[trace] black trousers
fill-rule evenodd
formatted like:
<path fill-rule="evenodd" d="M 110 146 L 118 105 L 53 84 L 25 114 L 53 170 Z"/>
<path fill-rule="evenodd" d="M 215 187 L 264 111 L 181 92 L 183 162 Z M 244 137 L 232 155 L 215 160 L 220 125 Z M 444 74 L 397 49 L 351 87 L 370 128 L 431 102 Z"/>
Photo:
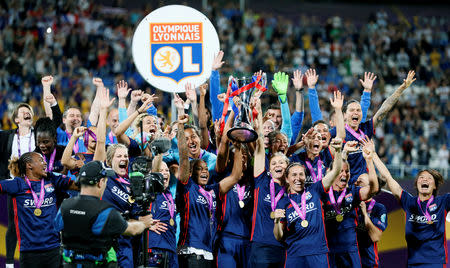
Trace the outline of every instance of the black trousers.
<path fill-rule="evenodd" d="M 34 251 L 20 252 L 20 268 L 60 268 L 60 247 L 53 249 L 45 251 Z"/>
<path fill-rule="evenodd" d="M 184 254 L 178 256 L 179 268 L 213 268 L 215 267 L 214 262 L 213 260 L 206 260 L 201 256 L 194 254 L 192 254 L 188 255 Z"/>
<path fill-rule="evenodd" d="M 85 261 L 76 261 L 72 263 L 64 263 L 63 267 L 66 268 L 80 268 L 81 265 L 81 268 L 118 268 L 118 264 L 116 262 L 112 262 L 98 265 L 95 264 L 95 262 Z"/>
<path fill-rule="evenodd" d="M 17 241 L 16 228 L 14 220 L 14 214 L 12 198 L 9 194 L 7 197 L 8 219 L 8 227 L 6 233 L 5 239 L 6 245 L 6 263 L 9 264 L 13 264 L 14 262 L 14 255 L 16 247 Z"/>

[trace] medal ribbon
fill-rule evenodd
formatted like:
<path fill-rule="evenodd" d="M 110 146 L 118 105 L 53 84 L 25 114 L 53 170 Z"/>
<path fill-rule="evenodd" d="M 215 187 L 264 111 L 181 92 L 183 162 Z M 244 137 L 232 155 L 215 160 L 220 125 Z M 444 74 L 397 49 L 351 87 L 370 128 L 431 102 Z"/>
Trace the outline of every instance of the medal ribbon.
<path fill-rule="evenodd" d="M 212 218 L 212 211 L 213 199 L 212 194 L 203 189 L 203 188 L 199 186 L 199 191 L 206 199 L 208 203 L 208 205 L 211 216 Z"/>
<path fill-rule="evenodd" d="M 430 205 L 433 201 L 434 200 L 434 196 L 431 196 L 431 197 L 428 201 L 426 205 L 425 213 L 423 210 L 421 206 L 421 203 L 419 197 L 417 199 L 418 206 L 420 210 L 424 215 L 427 219 L 427 221 L 432 221 L 431 216 L 428 211 L 428 209 Z"/>
<path fill-rule="evenodd" d="M 75 154 L 79 152 L 79 148 L 78 139 L 77 139 L 74 144 L 73 149 L 73 150 Z M 69 140 L 71 139 L 72 135 L 66 131 L 65 131 L 67 135 Z"/>
<path fill-rule="evenodd" d="M 96 135 L 93 131 L 88 128 L 87 128 L 84 134 L 84 144 L 87 150 L 89 143 L 89 136 L 90 136 L 95 140 L 93 141 L 97 141 L 97 139 Z"/>
<path fill-rule="evenodd" d="M 298 214 L 301 219 L 304 220 L 306 219 L 306 195 L 305 191 L 304 191 L 301 196 L 301 210 L 298 205 L 295 201 L 290 198 L 290 201 L 295 210 Z"/>
<path fill-rule="evenodd" d="M 168 192 L 167 195 L 163 193 L 162 194 L 168 203 L 169 213 L 172 220 L 174 217 L 175 206 L 173 198 L 170 192 Z"/>
<path fill-rule="evenodd" d="M 37 209 L 41 209 L 40 208 L 44 200 L 44 179 L 41 179 L 41 186 L 39 200 L 36 194 L 33 190 L 31 186 L 31 184 L 27 176 L 25 176 L 25 179 L 31 191 L 31 193 L 33 197 L 35 205 Z"/>
<path fill-rule="evenodd" d="M 352 129 L 348 124 L 345 125 L 345 129 L 351 133 L 354 137 L 360 141 L 363 140 L 363 139 L 365 135 L 364 133 L 360 128 L 359 131 L 360 134 L 359 134 Z"/>
<path fill-rule="evenodd" d="M 110 131 L 110 133 L 108 135 L 109 139 L 111 144 L 114 144 L 114 137 L 112 131 Z"/>
<path fill-rule="evenodd" d="M 275 188 L 274 181 L 275 180 L 271 179 L 270 184 L 270 191 L 271 205 L 272 211 L 275 211 L 276 207 L 276 206 L 278 202 L 281 198 L 285 191 L 284 188 L 281 189 L 275 197 Z"/>
<path fill-rule="evenodd" d="M 18 154 L 19 159 L 21 155 L 20 137 L 18 129 L 17 131 L 17 138 Z M 29 147 L 28 153 L 29 152 L 31 152 L 31 148 L 32 134 L 32 133 L 30 129 L 29 145 L 28 143 Z"/>
<path fill-rule="evenodd" d="M 52 172 L 53 170 L 54 164 L 56 153 L 56 148 L 55 148 L 52 153 L 50 157 L 49 164 L 47 165 L 46 172 Z"/>
<path fill-rule="evenodd" d="M 340 209 L 342 201 L 346 193 L 346 190 L 348 189 L 345 188 L 338 198 L 337 203 L 334 196 L 334 191 L 332 185 L 330 188 L 329 195 L 330 201 L 333 206 L 338 214 L 342 214 L 341 213 Z"/>
<path fill-rule="evenodd" d="M 241 186 L 238 185 L 240 184 L 236 184 L 237 192 L 239 201 L 243 201 L 245 194 L 245 187 L 246 189 L 245 185 L 241 187 Z"/>
<path fill-rule="evenodd" d="M 318 175 L 315 174 L 313 167 L 310 161 L 308 160 L 305 162 L 309 170 L 314 182 L 316 182 L 322 180 L 322 175 L 323 177 L 322 170 L 322 162 L 319 156 L 319 159 L 317 163 Z"/>
<path fill-rule="evenodd" d="M 368 209 L 367 207 L 367 212 L 370 214 L 371 213 L 374 206 L 376 202 L 374 199 L 372 199 L 369 204 Z"/>
<path fill-rule="evenodd" d="M 129 185 L 130 185 L 130 182 L 129 182 L 120 176 L 118 176 L 117 180 L 124 184 Z"/>

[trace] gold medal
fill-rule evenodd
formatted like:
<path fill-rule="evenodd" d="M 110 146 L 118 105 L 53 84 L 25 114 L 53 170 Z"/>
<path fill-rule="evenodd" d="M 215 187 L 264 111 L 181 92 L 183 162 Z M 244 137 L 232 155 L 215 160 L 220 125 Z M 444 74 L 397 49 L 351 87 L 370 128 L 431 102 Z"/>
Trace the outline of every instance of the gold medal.
<path fill-rule="evenodd" d="M 170 225 L 173 226 L 174 226 L 175 223 L 173 218 L 171 218 L 169 222 Z"/>
<path fill-rule="evenodd" d="M 427 224 L 431 225 L 432 223 L 433 225 L 433 221 L 429 220 L 431 221 L 427 221 Z"/>
<path fill-rule="evenodd" d="M 338 214 L 337 216 L 336 214 L 336 221 L 341 222 L 343 221 L 343 215 L 342 214 Z"/>
<path fill-rule="evenodd" d="M 42 212 L 40 208 L 36 208 L 34 211 L 34 215 L 39 217 L 42 213 Z"/>
<path fill-rule="evenodd" d="M 273 219 L 275 219 L 275 214 L 273 210 L 270 214 L 270 218 Z"/>
<path fill-rule="evenodd" d="M 244 204 L 245 206 L 244 201 L 240 200 L 239 203 L 240 208 L 244 208 Z"/>
<path fill-rule="evenodd" d="M 301 225 L 303 228 L 306 228 L 309 224 L 307 220 L 302 220 Z"/>
<path fill-rule="evenodd" d="M 131 203 L 131 204 L 135 202 L 135 201 L 130 195 L 128 198 L 128 202 Z"/>

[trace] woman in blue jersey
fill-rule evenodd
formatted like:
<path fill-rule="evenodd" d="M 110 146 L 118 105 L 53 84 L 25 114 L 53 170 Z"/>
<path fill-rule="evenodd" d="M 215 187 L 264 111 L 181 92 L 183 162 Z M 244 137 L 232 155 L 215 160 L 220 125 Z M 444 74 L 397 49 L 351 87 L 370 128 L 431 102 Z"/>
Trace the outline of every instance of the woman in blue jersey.
<path fill-rule="evenodd" d="M 362 149 L 364 158 L 368 168 L 369 184 L 362 187 L 349 184 L 350 175 L 349 164 L 344 161 L 339 175 L 330 188 L 326 196 L 326 202 L 322 203 L 325 216 L 325 221 L 326 233 L 329 250 L 329 257 L 330 267 L 361 267 L 361 262 L 357 244 L 356 229 L 357 219 L 357 215 L 356 211 L 362 201 L 369 200 L 378 190 L 378 182 L 372 158 L 373 153 L 373 149 L 367 137 L 362 142 L 364 145 Z M 344 147 L 344 158 L 346 158 L 347 152 L 359 150 L 356 146 L 349 146 L 353 144 L 348 141 Z"/>
<path fill-rule="evenodd" d="M 59 267 L 60 257 L 59 252 L 60 244 L 59 235 L 54 229 L 52 223 L 57 213 L 56 200 L 56 193 L 70 189 L 78 190 L 71 179 L 63 175 L 57 175 L 47 171 L 47 164 L 42 156 L 35 152 L 29 152 L 24 154 L 19 158 L 15 158 L 10 161 L 9 168 L 14 179 L 0 181 L 0 193 L 6 193 L 12 196 L 14 210 L 16 215 L 15 220 L 16 228 L 20 251 L 20 266 L 25 268 L 28 267 Z"/>
<path fill-rule="evenodd" d="M 375 164 L 380 173 L 381 178 L 386 181 L 389 188 L 394 196 L 400 201 L 400 205 L 406 213 L 405 238 L 407 243 L 408 253 L 408 267 L 425 267 L 429 268 L 440 267 L 445 267 L 448 262 L 447 257 L 447 244 L 445 232 L 446 219 L 447 213 L 450 209 L 450 194 L 437 195 L 439 188 L 443 183 L 443 177 L 438 171 L 431 169 L 427 169 L 420 171 L 416 177 L 414 184 L 417 191 L 417 197 L 412 195 L 404 190 L 392 177 L 389 171 L 379 157 L 375 153 L 374 160 Z"/>
<path fill-rule="evenodd" d="M 176 219 L 177 210 L 174 196 L 171 194 L 169 186 L 170 180 L 170 174 L 169 169 L 166 163 L 162 161 L 162 155 L 158 155 L 153 161 L 153 169 L 162 174 L 164 179 L 164 190 L 162 193 L 158 193 L 154 202 L 152 202 L 149 209 L 154 219 L 160 220 L 160 222 L 165 223 L 167 227 L 163 227 L 149 232 L 148 240 L 149 266 L 152 267 L 178 267 L 178 259 L 176 249 L 176 232 L 177 228 Z"/>
<path fill-rule="evenodd" d="M 331 169 L 321 181 L 318 181 L 306 188 L 306 177 L 305 168 L 299 163 L 291 163 L 286 170 L 286 179 L 288 195 L 280 200 L 275 211 L 275 223 L 273 232 L 277 240 L 282 241 L 286 241 L 287 247 L 286 262 L 285 267 L 329 267 L 328 260 L 328 248 L 325 234 L 324 217 L 322 210 L 322 202 L 326 202 L 326 194 L 334 181 L 338 177 L 342 164 L 342 157 L 340 151 L 342 144 L 341 139 L 335 138 L 330 145 L 335 149 L 337 153 Z"/>
<path fill-rule="evenodd" d="M 213 254 L 213 246 L 215 238 L 217 225 L 216 214 L 216 200 L 219 194 L 224 194 L 230 190 L 239 180 L 242 176 L 242 154 L 240 150 L 236 150 L 234 157 L 234 166 L 231 174 L 217 183 L 207 185 L 210 176 L 206 162 L 200 159 L 191 160 L 189 164 L 187 140 L 184 133 L 184 124 L 188 122 L 188 115 L 180 115 L 178 118 L 178 131 L 177 135 L 178 143 L 178 148 L 180 157 L 179 180 L 177 192 L 177 201 L 179 210 L 181 214 L 181 228 L 180 237 L 178 245 L 179 263 L 180 267 L 214 267 Z"/>
<path fill-rule="evenodd" d="M 251 244 L 251 251 L 249 261 L 249 267 L 278 267 L 283 266 L 285 258 L 285 244 L 276 240 L 273 234 L 273 226 L 274 213 L 278 201 L 282 198 L 285 192 L 284 187 L 284 172 L 289 163 L 288 158 L 283 154 L 279 152 L 274 153 L 270 159 L 268 170 L 266 170 L 266 156 L 264 146 L 260 101 L 256 103 L 256 108 L 258 112 L 255 128 L 259 135 L 254 154 L 254 168 L 253 166 L 255 188 L 254 193 L 254 206 L 252 219 Z"/>
<path fill-rule="evenodd" d="M 47 172 L 54 172 L 67 174 L 63 166 L 61 160 L 65 147 L 57 144 L 57 134 L 56 127 L 51 119 L 47 117 L 45 117 L 37 120 L 35 127 L 36 139 L 36 147 L 35 152 L 42 154 L 46 161 L 47 165 Z"/>

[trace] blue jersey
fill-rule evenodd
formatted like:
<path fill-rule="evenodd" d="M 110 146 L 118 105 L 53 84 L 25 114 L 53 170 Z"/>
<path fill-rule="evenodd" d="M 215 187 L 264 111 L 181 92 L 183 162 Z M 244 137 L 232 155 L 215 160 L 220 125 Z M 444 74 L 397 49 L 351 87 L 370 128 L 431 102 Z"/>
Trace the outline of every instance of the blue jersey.
<path fill-rule="evenodd" d="M 20 252 L 40 250 L 47 250 L 56 248 L 60 246 L 59 234 L 53 227 L 53 222 L 57 214 L 56 197 L 56 193 L 68 189 L 72 182 L 71 178 L 64 175 L 56 175 L 49 172 L 47 176 L 44 180 L 44 199 L 40 208 L 43 213 L 39 216 L 34 215 L 34 211 L 36 207 L 30 188 L 24 179 L 19 177 L 12 179 L 0 181 L 0 193 L 7 193 L 12 196 L 13 206 L 15 216 L 15 222 Z M 41 181 L 30 180 L 31 187 L 39 198 L 41 187 Z"/>
<path fill-rule="evenodd" d="M 240 237 L 244 239 L 250 239 L 251 223 L 251 219 L 253 207 L 253 193 L 254 187 L 249 181 L 248 183 L 234 185 L 232 189 L 227 193 L 220 195 L 218 207 L 218 231 L 224 234 L 229 234 Z M 244 207 L 242 209 L 239 204 L 238 185 L 245 188 L 243 196 Z"/>
<path fill-rule="evenodd" d="M 365 267 L 375 267 L 379 266 L 379 259 L 378 254 L 377 243 L 372 241 L 365 226 L 364 216 L 362 214 L 360 208 L 358 208 L 358 219 L 357 234 L 358 244 L 361 260 L 362 265 Z M 383 204 L 376 202 L 373 207 L 372 211 L 368 211 L 369 217 L 371 221 L 379 230 L 384 231 L 387 227 L 388 223 L 387 218 L 387 212 L 385 207 Z M 366 207 L 369 208 L 370 201 L 366 201 Z"/>
<path fill-rule="evenodd" d="M 155 201 L 151 203 L 150 211 L 154 219 L 160 220 L 162 222 L 167 224 L 168 231 L 160 233 L 160 235 L 150 230 L 148 238 L 148 249 L 154 248 L 163 249 L 169 250 L 176 253 L 176 232 L 177 226 L 175 217 L 177 212 L 175 205 L 173 217 L 174 224 L 172 227 L 170 224 L 170 220 L 171 218 L 168 205 L 169 203 L 161 193 L 157 195 Z M 171 191 L 166 190 L 165 194 L 167 195 Z M 173 199 L 174 203 L 175 201 L 174 197 Z"/>
<path fill-rule="evenodd" d="M 131 195 L 129 184 L 120 181 L 119 177 L 117 175 L 113 177 L 108 177 L 106 188 L 102 197 L 102 201 L 103 200 L 109 203 L 117 210 L 124 215 L 132 218 L 137 215 L 138 209 L 136 204 L 130 202 L 130 193 Z M 129 182 L 127 178 L 121 178 L 127 182 Z"/>
<path fill-rule="evenodd" d="M 68 142 L 69 142 L 70 138 L 66 131 L 65 131 L 59 127 L 57 129 L 57 143 L 58 145 L 67 146 Z M 80 137 L 76 142 L 74 146 L 74 152 L 77 153 L 85 152 L 88 150 L 87 149 L 84 144 L 83 137 Z M 78 146 L 78 150 L 76 151 L 77 146 Z"/>
<path fill-rule="evenodd" d="M 356 151 L 349 154 L 347 160 L 349 164 L 350 168 L 350 173 L 351 177 L 348 183 L 349 185 L 355 183 L 359 175 L 367 172 L 365 159 L 363 157 L 362 152 L 362 148 L 360 145 L 360 149 Z M 373 119 L 372 119 L 360 124 L 358 130 L 356 133 L 360 134 L 360 130 L 371 139 L 374 133 L 375 135 L 375 130 L 373 124 Z M 360 141 L 355 137 L 346 129 L 346 136 L 344 142 L 353 141 Z M 336 128 L 332 128 L 330 132 L 332 138 L 336 137 Z"/>
<path fill-rule="evenodd" d="M 347 190 L 344 198 L 343 198 L 340 210 L 343 215 L 343 221 L 339 222 L 336 219 L 337 214 L 334 207 L 331 203 L 328 194 L 326 196 L 326 200 L 323 207 L 325 214 L 325 222 L 327 239 L 330 252 L 335 253 L 358 251 L 357 244 L 356 230 L 357 220 L 357 212 L 356 210 L 360 202 L 360 187 L 352 185 L 346 189 Z M 334 195 L 336 202 L 342 192 L 334 191 Z M 331 191 L 330 187 L 329 191 Z"/>
<path fill-rule="evenodd" d="M 219 194 L 219 184 L 217 183 L 205 186 L 205 190 L 212 194 L 212 215 L 210 216 L 209 204 L 206 198 L 199 191 L 200 186 L 193 181 L 190 177 L 186 183 L 178 182 L 177 199 L 177 205 L 179 209 L 181 218 L 180 227 L 181 228 L 179 242 L 179 247 L 187 246 L 212 252 L 217 228 L 217 220 L 215 219 L 216 203 L 216 198 Z"/>
<path fill-rule="evenodd" d="M 109 145 L 116 144 L 118 143 L 117 138 L 115 135 L 114 136 L 111 130 L 106 136 L 106 143 L 104 144 Z"/>
<path fill-rule="evenodd" d="M 316 176 L 318 176 L 318 166 L 319 158 L 322 162 L 321 168 L 322 170 L 322 178 L 325 177 L 328 167 L 332 164 L 333 158 L 330 152 L 329 148 L 326 148 L 320 152 L 318 156 L 314 158 L 314 160 L 309 159 L 306 151 L 302 151 L 298 154 L 294 154 L 288 159 L 292 162 L 299 162 L 304 167 L 305 171 L 306 178 L 305 185 L 307 187 L 313 183 L 314 183 L 313 177 L 305 161 L 309 161 L 311 165 Z"/>
<path fill-rule="evenodd" d="M 400 202 L 403 209 L 406 213 L 406 219 L 405 234 L 408 250 L 408 265 L 418 264 L 420 263 L 424 264 L 429 263 L 442 264 L 446 263 L 447 253 L 445 230 L 446 216 L 450 208 L 450 194 L 446 194 L 441 196 L 435 196 L 433 201 L 429 206 L 428 211 L 434 224 L 427 224 L 427 219 L 418 206 L 417 197 L 414 197 L 404 190 L 401 196 Z M 425 212 L 427 201 L 420 202 L 423 211 Z"/>
<path fill-rule="evenodd" d="M 217 156 L 213 153 L 201 149 L 200 157 L 199 158 L 205 161 L 208 167 L 209 172 L 211 172 L 216 169 L 215 168 Z M 179 163 L 180 159 L 179 158 L 179 154 L 178 150 L 169 150 L 167 155 L 163 155 L 163 161 L 167 163 L 168 163 L 169 166 L 171 163 Z M 193 158 L 189 158 L 190 161 Z"/>
<path fill-rule="evenodd" d="M 324 254 L 328 252 L 324 223 L 324 217 L 322 209 L 322 201 L 327 197 L 321 181 L 318 182 L 314 183 L 306 189 L 306 220 L 308 221 L 308 225 L 306 228 L 301 226 L 302 219 L 301 219 L 291 203 L 290 199 L 297 203 L 300 209 L 302 208 L 301 203 L 301 196 L 303 192 L 298 194 L 291 194 L 285 197 L 278 203 L 277 208 L 284 209 L 286 218 L 282 219 L 286 224 L 286 232 L 285 234 L 287 246 L 287 257 L 299 257 L 318 254 Z"/>
<path fill-rule="evenodd" d="M 270 214 L 272 211 L 271 204 L 270 189 L 270 185 L 271 177 L 270 173 L 264 171 L 255 178 L 254 202 L 254 206 L 252 218 L 252 224 L 251 241 L 269 245 L 272 245 L 280 247 L 284 247 L 285 245 L 275 239 L 273 232 L 274 224 L 274 220 L 270 218 Z M 275 190 L 275 197 L 283 187 L 274 182 Z"/>

